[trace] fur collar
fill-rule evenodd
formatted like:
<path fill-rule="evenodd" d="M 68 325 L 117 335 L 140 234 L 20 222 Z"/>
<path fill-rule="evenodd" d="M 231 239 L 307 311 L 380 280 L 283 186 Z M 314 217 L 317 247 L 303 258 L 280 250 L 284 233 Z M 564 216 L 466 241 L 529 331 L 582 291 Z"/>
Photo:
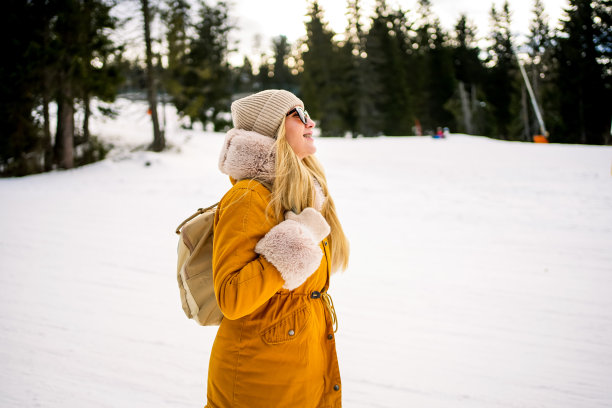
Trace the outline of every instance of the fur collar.
<path fill-rule="evenodd" d="M 248 179 L 256 179 L 271 185 L 274 181 L 275 161 L 274 139 L 260 134 L 256 132 L 235 128 L 228 131 L 220 154 L 219 163 L 219 169 L 224 173 L 237 180 Z"/>
<path fill-rule="evenodd" d="M 270 186 L 274 183 L 275 163 L 275 149 L 274 147 L 275 139 L 263 135 L 256 132 L 233 128 L 226 135 L 219 159 L 219 168 L 222 173 L 226 174 L 236 180 L 249 179 L 255 179 Z M 322 188 L 317 180 L 314 180 L 315 192 L 315 200 L 314 205 L 317 210 L 321 211 L 325 198 Z"/>

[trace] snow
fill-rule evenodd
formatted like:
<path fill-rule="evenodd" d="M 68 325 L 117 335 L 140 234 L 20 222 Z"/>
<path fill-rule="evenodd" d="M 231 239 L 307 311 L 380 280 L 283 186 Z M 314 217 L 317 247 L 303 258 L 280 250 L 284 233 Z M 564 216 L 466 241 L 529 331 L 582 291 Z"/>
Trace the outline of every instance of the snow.
<path fill-rule="evenodd" d="M 339 319 L 337 346 L 343 382 L 343 401 L 345 407 L 538 407 L 611 407 L 612 399 L 612 147 L 527 144 L 454 134 L 444 141 L 429 138 L 317 139 L 318 155 L 327 170 L 329 184 L 353 250 L 349 270 L 333 278 L 331 290 Z M 0 407 L 190 407 L 204 405 L 208 360 L 216 328 L 200 327 L 183 317 L 175 275 L 176 225 L 199 207 L 215 203 L 231 185 L 216 165 L 224 134 L 180 129 L 176 116 L 168 112 L 170 150 L 158 155 L 138 148 L 151 141 L 150 123 L 143 103 L 120 100 L 121 115 L 115 121 L 95 119 L 91 130 L 117 146 L 105 161 L 73 170 L 0 181 Z"/>

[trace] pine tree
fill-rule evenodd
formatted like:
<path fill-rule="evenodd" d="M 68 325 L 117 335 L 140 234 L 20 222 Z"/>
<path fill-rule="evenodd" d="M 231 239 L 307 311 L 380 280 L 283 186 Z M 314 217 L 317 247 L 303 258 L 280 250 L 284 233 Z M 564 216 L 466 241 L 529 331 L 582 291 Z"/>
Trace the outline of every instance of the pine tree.
<path fill-rule="evenodd" d="M 298 92 L 298 85 L 296 77 L 291 72 L 288 62 L 291 55 L 291 45 L 287 40 L 287 36 L 281 35 L 272 40 L 273 59 L 271 72 L 273 73 L 268 86 L 273 89 L 284 89 L 296 93 Z"/>
<path fill-rule="evenodd" d="M 530 32 L 526 45 L 529 56 L 529 62 L 525 66 L 535 97 L 537 103 L 540 108 L 545 123 L 550 123 L 558 121 L 554 114 L 554 103 L 558 98 L 557 91 L 552 81 L 554 72 L 556 69 L 553 57 L 553 40 L 542 0 L 534 0 L 533 17 L 530 23 Z M 528 123 L 530 134 L 540 133 L 540 126 L 530 103 L 528 111 L 529 117 Z"/>
<path fill-rule="evenodd" d="M 272 81 L 273 73 L 273 67 L 269 64 L 268 59 L 269 57 L 262 53 L 261 58 L 261 63 L 258 69 L 258 72 L 255 78 L 255 90 L 273 89 Z"/>
<path fill-rule="evenodd" d="M 476 37 L 476 28 L 469 23 L 466 14 L 461 14 L 456 24 L 452 50 L 452 55 L 454 66 L 454 72 L 457 82 L 455 97 L 453 98 L 457 120 L 458 131 L 473 134 L 482 134 L 485 130 L 483 117 L 484 113 L 481 108 L 479 100 L 482 96 L 482 84 L 485 70 L 479 58 L 480 51 Z"/>
<path fill-rule="evenodd" d="M 259 71 L 257 77 L 256 86 L 257 90 L 270 89 L 285 89 L 297 94 L 299 93 L 299 84 L 297 76 L 292 73 L 293 69 L 289 67 L 289 60 L 292 56 L 292 46 L 287 40 L 287 36 L 281 35 L 272 39 L 272 56 L 268 55 L 262 54 L 261 63 L 259 67 Z"/>
<path fill-rule="evenodd" d="M 151 33 L 150 28 L 153 15 L 149 6 L 149 0 L 141 0 L 141 5 L 143 17 L 143 22 L 145 45 L 146 74 L 147 90 L 147 97 L 149 105 L 149 111 L 151 116 L 153 128 L 153 141 L 150 147 L 152 151 L 162 151 L 165 147 L 165 136 L 160 129 L 157 111 L 157 80 L 153 68 L 153 61 Z"/>
<path fill-rule="evenodd" d="M 42 68 L 38 63 L 44 51 L 42 32 L 49 23 L 44 13 L 31 3 L 18 0 L 9 0 L 0 4 L 0 27 L 4 38 L 9 39 L 4 45 L 2 58 L 0 60 L 0 124 L 0 176 L 19 176 L 40 170 L 37 163 L 30 163 L 26 156 L 39 148 L 40 129 L 33 114 L 36 104 L 36 88 L 43 84 L 37 79 L 41 77 Z"/>
<path fill-rule="evenodd" d="M 57 18 L 54 25 L 54 46 L 57 51 L 56 80 L 58 85 L 56 98 L 58 107 L 57 126 L 54 149 L 54 155 L 59 167 L 64 168 L 72 168 L 74 164 L 74 140 L 75 126 L 74 121 L 75 103 L 78 93 L 77 89 L 82 65 L 80 58 L 82 50 L 79 38 L 82 32 L 82 17 L 79 0 L 69 0 L 64 2 L 62 7 L 58 10 Z"/>
<path fill-rule="evenodd" d="M 79 145 L 80 156 L 75 158 L 77 166 L 101 159 L 98 142 L 90 137 L 89 122 L 91 115 L 90 101 L 94 97 L 106 102 L 113 102 L 118 91 L 118 87 L 123 80 L 119 72 L 118 62 L 120 58 L 121 47 L 117 47 L 107 35 L 107 31 L 115 29 L 116 19 L 109 14 L 113 5 L 95 0 L 84 0 L 82 4 L 82 15 L 81 19 L 83 26 L 80 38 L 81 44 L 81 74 L 77 86 L 79 90 L 77 95 L 82 100 L 83 108 L 83 122 L 81 135 L 75 138 L 75 145 Z"/>
<path fill-rule="evenodd" d="M 558 44 L 557 56 L 559 63 L 558 87 L 564 91 L 560 94 L 560 115 L 564 120 L 562 129 L 557 129 L 558 137 L 564 141 L 592 144 L 610 143 L 610 119 L 612 115 L 612 105 L 606 102 L 612 99 L 612 85 L 610 81 L 610 54 L 612 50 L 610 27 L 610 0 L 591 1 L 587 0 L 570 0 L 566 15 L 562 22 L 563 26 L 557 40 Z"/>
<path fill-rule="evenodd" d="M 432 60 L 432 51 L 437 46 L 433 43 L 437 37 L 436 32 L 436 24 L 435 17 L 431 9 L 431 2 L 428 0 L 419 0 L 417 3 L 417 20 L 415 21 L 413 49 L 414 47 L 414 56 L 412 65 L 414 68 L 413 95 L 417 96 L 419 101 L 416 105 L 416 115 L 420 124 L 423 128 L 425 132 L 433 132 L 435 128 L 439 124 L 433 116 L 435 108 L 437 110 L 435 99 L 432 92 L 435 92 L 437 78 L 432 70 L 434 63 Z"/>
<path fill-rule="evenodd" d="M 424 132 L 433 131 L 434 122 L 431 116 L 431 112 L 430 107 L 432 106 L 430 93 L 432 80 L 429 70 L 430 63 L 429 58 L 429 53 L 433 32 L 431 18 L 432 14 L 430 1 L 426 0 L 417 1 L 417 20 L 415 21 L 414 36 L 414 65 L 417 76 L 414 81 L 413 92 L 417 97 L 419 102 L 416 106 L 416 115 L 420 124 L 423 128 Z"/>
<path fill-rule="evenodd" d="M 376 97 L 375 102 L 377 110 L 383 114 L 382 133 L 389 135 L 409 135 L 415 118 L 412 108 L 411 96 L 406 67 L 406 55 L 403 50 L 403 44 L 407 41 L 402 30 L 403 20 L 398 18 L 400 13 L 393 13 L 389 8 L 385 0 L 377 0 L 371 27 L 366 37 L 366 50 L 369 62 L 376 75 L 380 91 Z"/>
<path fill-rule="evenodd" d="M 434 17 L 431 8 L 431 0 L 418 0 L 417 3 L 418 25 L 415 31 L 418 48 L 426 50 L 432 48 L 436 32 L 434 25 Z"/>
<path fill-rule="evenodd" d="M 253 68 L 250 60 L 245 55 L 242 66 L 236 67 L 232 70 L 233 82 L 232 88 L 235 94 L 243 94 L 252 93 L 255 89 L 255 78 L 253 72 Z"/>
<path fill-rule="evenodd" d="M 511 15 L 507 0 L 503 6 L 501 13 L 497 12 L 493 5 L 491 9 L 492 30 L 491 35 L 493 43 L 489 49 L 488 64 L 493 66 L 489 70 L 486 87 L 487 100 L 492 106 L 492 112 L 495 126 L 494 135 L 502 139 L 510 139 L 516 136 L 511 131 L 511 124 L 517 112 L 513 112 L 512 105 L 517 99 L 516 83 L 517 79 L 517 64 L 514 56 L 511 29 Z"/>
<path fill-rule="evenodd" d="M 361 23 L 361 6 L 359 0 L 349 0 L 347 6 L 348 25 L 345 34 L 345 41 L 340 50 L 342 66 L 341 70 L 342 74 L 340 80 L 342 84 L 343 98 L 345 102 L 342 117 L 346 128 L 354 138 L 360 135 L 368 137 L 373 136 L 380 132 L 383 126 L 382 121 L 382 114 L 378 109 L 374 102 L 380 90 L 380 80 L 367 57 L 366 48 L 366 36 Z"/>
<path fill-rule="evenodd" d="M 36 57 L 38 74 L 37 79 L 32 82 L 39 85 L 35 92 L 40 96 L 40 103 L 42 108 L 43 122 L 43 133 L 42 148 L 44 152 L 42 170 L 47 171 L 52 170 L 54 163 L 54 152 L 52 138 L 49 107 L 57 88 L 54 78 L 55 51 L 52 46 L 52 25 L 51 21 L 55 13 L 54 8 L 56 5 L 40 2 L 32 3 L 33 7 L 31 15 L 36 16 L 36 23 L 30 29 L 36 33 L 36 38 L 39 45 L 38 52 L 38 56 Z M 39 169 L 32 169 L 33 172 Z"/>
<path fill-rule="evenodd" d="M 547 18 L 542 0 L 534 0 L 533 16 L 529 28 L 530 32 L 527 43 L 527 47 L 529 51 L 529 55 L 531 62 L 531 79 L 533 82 L 534 91 L 540 103 L 541 97 L 539 90 L 539 84 L 541 80 L 551 68 L 550 63 L 551 52 L 553 44 Z"/>
<path fill-rule="evenodd" d="M 305 44 L 306 50 L 301 54 L 302 64 L 301 83 L 302 95 L 308 111 L 314 118 L 320 121 L 321 135 L 326 136 L 342 136 L 345 130 L 342 114 L 343 106 L 345 102 L 342 98 L 342 94 L 339 84 L 339 80 L 342 74 L 339 67 L 339 50 L 333 39 L 334 33 L 328 28 L 324 18 L 324 12 L 317 1 L 313 1 L 309 6 L 308 15 L 309 19 L 306 23 L 307 38 Z"/>
<path fill-rule="evenodd" d="M 609 90 L 612 85 L 610 81 L 612 74 L 612 0 L 600 0 L 592 3 L 594 15 L 593 17 L 594 29 L 594 40 L 597 56 L 598 63 L 602 66 L 603 72 L 603 78 L 605 86 Z M 611 140 L 606 144 L 612 144 Z"/>
<path fill-rule="evenodd" d="M 601 68 L 602 76 L 602 81 L 604 89 L 602 93 L 606 101 L 612 99 L 612 0 L 601 0 L 593 3 L 594 16 L 595 46 L 597 54 L 596 60 Z M 612 145 L 612 132 L 610 120 L 603 124 L 605 117 L 612 118 L 612 108 L 609 103 L 607 108 L 603 104 L 601 120 L 602 143 L 608 145 Z"/>
<path fill-rule="evenodd" d="M 344 40 L 339 44 L 338 55 L 338 64 L 339 70 L 342 74 L 340 78 L 340 87 L 341 97 L 344 102 L 340 114 L 344 127 L 350 134 L 354 138 L 359 135 L 359 106 L 361 90 L 359 88 L 360 84 L 359 65 L 358 57 L 352 53 L 359 53 L 359 44 L 352 39 L 347 29 Z"/>
<path fill-rule="evenodd" d="M 180 112 L 190 117 L 191 121 L 198 120 L 204 124 L 212 123 L 216 130 L 225 130 L 230 123 L 218 114 L 229 111 L 230 100 L 231 70 L 227 60 L 228 46 L 228 33 L 232 28 L 229 22 L 227 4 L 222 1 L 213 6 L 209 5 L 203 0 L 199 2 L 199 19 L 195 25 L 195 37 L 189 42 L 189 51 L 185 59 L 185 74 L 183 78 L 184 95 L 187 102 L 186 106 L 177 106 Z"/>
<path fill-rule="evenodd" d="M 166 38 L 168 49 L 168 69 L 175 69 L 183 62 L 188 50 L 188 32 L 191 25 L 190 11 L 191 7 L 189 2 L 185 0 L 166 0 L 165 4 L 165 8 L 161 14 L 166 26 Z"/>
<path fill-rule="evenodd" d="M 3 127 L 11 138 L 2 141 L 2 154 L 0 158 L 0 174 L 20 175 L 52 169 L 54 164 L 64 169 L 100 158 L 102 153 L 94 139 L 89 137 L 88 122 L 90 114 L 89 99 L 95 97 L 113 100 L 117 85 L 121 80 L 114 62 L 117 50 L 108 37 L 114 26 L 114 20 L 109 16 L 113 4 L 100 0 L 65 0 L 60 1 L 4 2 L 7 20 L 1 27 L 9 29 L 11 40 L 5 54 L 8 64 L 1 68 L 5 84 L 10 84 L 1 116 L 8 121 Z M 53 99 L 57 100 L 58 112 L 57 127 L 53 146 L 49 106 Z M 83 102 L 84 118 L 82 129 L 76 129 L 74 117 L 79 101 Z"/>
<path fill-rule="evenodd" d="M 49 50 L 54 60 L 50 62 L 51 72 L 44 72 L 45 79 L 52 78 L 55 84 L 54 90 L 58 108 L 57 128 L 55 137 L 54 156 L 57 165 L 62 168 L 69 168 L 101 158 L 97 143 L 89 138 L 88 122 L 90 115 L 90 98 L 96 96 L 111 101 L 114 97 L 121 79 L 116 67 L 111 60 L 117 49 L 109 38 L 109 32 L 114 29 L 115 20 L 109 15 L 112 5 L 100 0 L 68 0 L 59 2 L 49 2 L 49 10 L 52 14 L 50 33 L 51 40 Z M 77 100 L 83 101 L 84 117 L 82 131 L 76 130 L 74 118 Z M 75 155 L 75 148 L 79 144 L 80 157 Z"/>
<path fill-rule="evenodd" d="M 188 102 L 183 88 L 182 79 L 185 74 L 185 64 L 189 49 L 189 32 L 191 25 L 190 11 L 191 7 L 189 2 L 185 0 L 166 0 L 162 16 L 166 29 L 166 39 L 168 50 L 167 56 L 168 60 L 167 68 L 164 73 L 163 82 L 165 91 L 170 95 L 171 101 L 180 112 L 187 106 Z"/>
<path fill-rule="evenodd" d="M 429 72 L 430 116 L 432 120 L 431 125 L 436 127 L 447 126 L 452 128 L 456 127 L 455 119 L 453 114 L 448 108 L 447 104 L 450 100 L 455 92 L 456 82 L 451 49 L 447 45 L 447 35 L 442 29 L 439 20 L 435 17 L 433 25 L 434 38 L 429 53 Z"/>

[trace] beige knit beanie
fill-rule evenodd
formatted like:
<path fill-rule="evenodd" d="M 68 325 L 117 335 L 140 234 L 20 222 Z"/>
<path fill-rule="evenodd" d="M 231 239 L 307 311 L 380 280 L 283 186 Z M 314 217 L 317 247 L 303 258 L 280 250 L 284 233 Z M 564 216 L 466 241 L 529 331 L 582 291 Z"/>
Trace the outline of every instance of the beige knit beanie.
<path fill-rule="evenodd" d="M 296 106 L 304 107 L 303 102 L 292 93 L 284 90 L 265 90 L 234 101 L 231 106 L 231 112 L 234 125 L 235 128 L 249 131 L 253 131 L 272 138 L 276 138 L 278 129 L 286 113 Z"/>

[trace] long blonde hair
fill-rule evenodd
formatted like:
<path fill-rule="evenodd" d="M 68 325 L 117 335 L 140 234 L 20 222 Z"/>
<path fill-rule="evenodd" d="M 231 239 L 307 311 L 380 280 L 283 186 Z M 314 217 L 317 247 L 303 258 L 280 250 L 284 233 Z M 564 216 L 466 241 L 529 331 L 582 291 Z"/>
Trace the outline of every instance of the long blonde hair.
<path fill-rule="evenodd" d="M 323 168 L 319 161 L 312 155 L 300 160 L 287 141 L 285 135 L 285 119 L 283 119 L 278 132 L 275 144 L 276 153 L 275 166 L 275 174 L 270 205 L 277 219 L 283 219 L 285 211 L 290 210 L 299 213 L 308 207 L 313 207 L 315 202 L 314 179 L 318 182 L 322 189 L 325 197 L 321 213 L 330 226 L 331 256 L 332 254 L 331 267 L 332 271 L 345 270 L 348 264 L 350 249 L 349 244 L 337 215 L 335 205 L 329 192 Z"/>

